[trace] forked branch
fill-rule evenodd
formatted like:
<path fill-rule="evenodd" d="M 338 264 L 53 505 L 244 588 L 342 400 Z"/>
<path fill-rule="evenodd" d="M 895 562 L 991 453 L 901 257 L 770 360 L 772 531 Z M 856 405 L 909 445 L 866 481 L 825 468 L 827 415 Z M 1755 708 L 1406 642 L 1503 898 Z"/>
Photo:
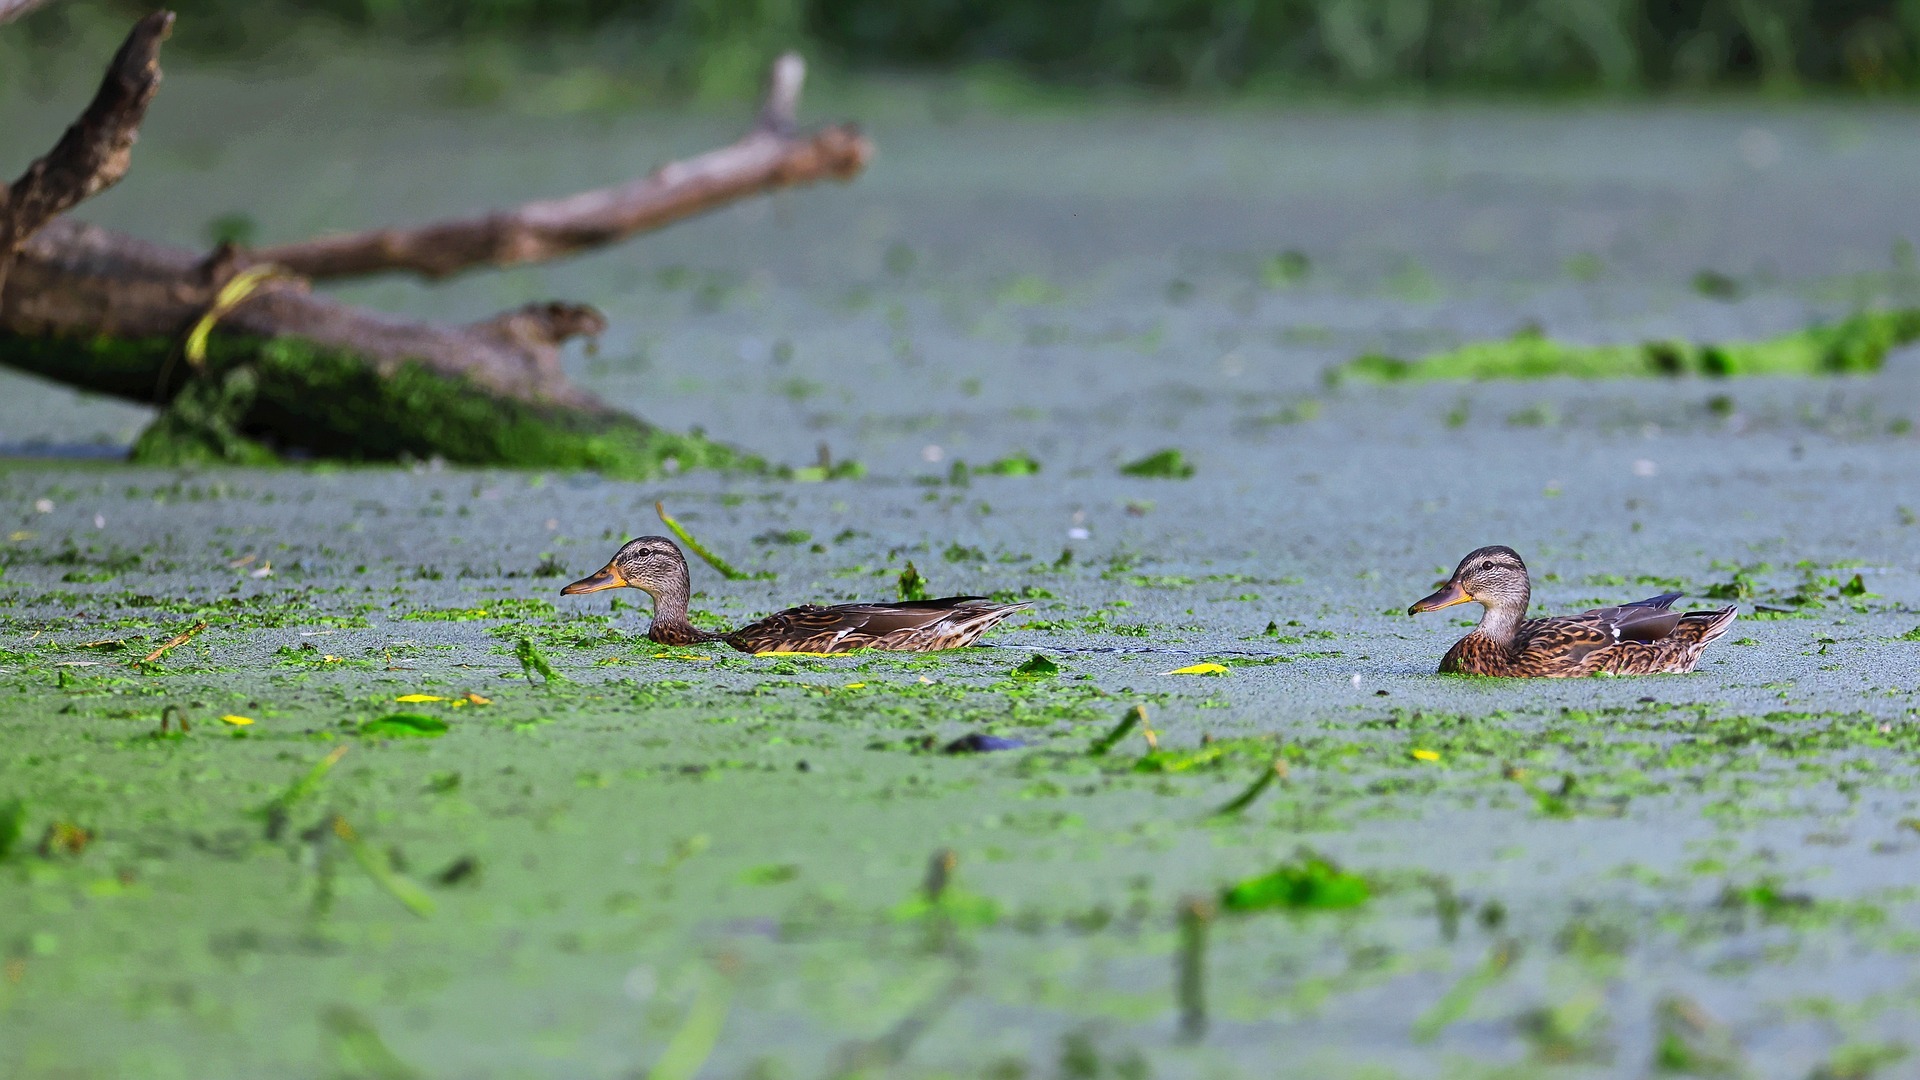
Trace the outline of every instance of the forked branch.
<path fill-rule="evenodd" d="M 243 262 L 270 262 L 315 281 L 407 270 L 432 280 L 477 267 L 496 267 L 547 260 L 615 242 L 751 195 L 825 179 L 848 180 L 862 170 L 872 154 L 871 142 L 851 125 L 835 125 L 810 133 L 796 133 L 795 116 L 806 67 L 798 54 L 782 55 L 773 67 L 768 93 L 754 128 L 734 143 L 687 160 L 671 163 L 627 184 L 531 203 L 470 218 L 320 238 L 243 253 Z"/>
<path fill-rule="evenodd" d="M 173 25 L 174 15 L 162 9 L 138 21 L 110 63 L 100 87 L 88 107 L 48 153 L 31 164 L 23 175 L 0 194 L 0 293 L 3 289 L 15 253 L 26 240 L 53 218 L 117 182 L 128 172 L 137 130 L 160 83 L 159 52 Z"/>

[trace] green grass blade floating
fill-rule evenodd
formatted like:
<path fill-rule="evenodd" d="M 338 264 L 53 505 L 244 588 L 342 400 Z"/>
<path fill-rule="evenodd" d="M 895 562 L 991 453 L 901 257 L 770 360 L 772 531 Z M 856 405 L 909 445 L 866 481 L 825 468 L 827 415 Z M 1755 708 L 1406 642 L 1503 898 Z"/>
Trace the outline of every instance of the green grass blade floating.
<path fill-rule="evenodd" d="M 436 909 L 436 903 L 420 886 L 393 871 L 386 863 L 357 833 L 343 817 L 335 815 L 332 821 L 332 831 L 344 843 L 365 872 L 385 891 L 410 912 L 421 918 L 430 917 Z"/>
<path fill-rule="evenodd" d="M 1286 778 L 1287 766 L 1282 758 L 1276 756 L 1268 767 L 1240 794 L 1214 811 L 1214 816 L 1228 816 L 1238 814 L 1260 797 L 1273 782 Z"/>
<path fill-rule="evenodd" d="M 729 1011 L 727 985 L 718 976 L 710 976 L 703 980 L 687 1015 L 657 1059 L 652 1069 L 645 1073 L 647 1080 L 692 1080 L 700 1072 L 716 1046 Z"/>
<path fill-rule="evenodd" d="M 328 773 L 351 748 L 351 744 L 343 743 L 335 748 L 311 767 L 306 773 L 291 784 L 279 795 L 261 807 L 257 813 L 264 815 L 286 811 L 312 793 L 325 779 Z"/>
<path fill-rule="evenodd" d="M 1088 752 L 1089 756 L 1103 756 L 1115 747 L 1137 726 L 1144 724 L 1146 720 L 1145 706 L 1136 704 L 1125 711 L 1115 726 L 1089 746 Z"/>
<path fill-rule="evenodd" d="M 1458 981 L 1429 1010 L 1416 1020 L 1413 1030 L 1414 1041 L 1423 1043 L 1432 1041 L 1446 1028 L 1464 1016 L 1481 993 L 1505 977 L 1517 956 L 1518 947 L 1513 941 L 1503 941 L 1495 946 L 1482 966 Z"/>
<path fill-rule="evenodd" d="M 752 576 L 736 568 L 712 552 L 696 539 L 675 519 L 665 511 L 663 502 L 656 502 L 656 511 L 661 520 L 683 544 L 729 580 L 742 580 Z"/>
<path fill-rule="evenodd" d="M 421 1072 L 399 1058 L 385 1043 L 374 1024 L 356 1011 L 344 1005 L 328 1006 L 322 1016 L 323 1024 L 330 1038 L 343 1075 L 372 1080 L 420 1080 Z"/>
<path fill-rule="evenodd" d="M 0 861 L 7 859 L 23 834 L 26 816 L 26 805 L 24 800 L 16 798 L 0 805 Z"/>

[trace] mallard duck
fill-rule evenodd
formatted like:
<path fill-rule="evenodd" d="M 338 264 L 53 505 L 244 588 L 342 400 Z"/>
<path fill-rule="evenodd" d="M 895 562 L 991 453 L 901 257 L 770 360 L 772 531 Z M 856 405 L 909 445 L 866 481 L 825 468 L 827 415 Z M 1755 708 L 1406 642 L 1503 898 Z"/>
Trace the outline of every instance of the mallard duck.
<path fill-rule="evenodd" d="M 867 649 L 923 652 L 965 647 L 1007 617 L 1032 605 L 1026 603 L 1000 604 L 976 595 L 893 603 L 857 603 L 828 606 L 806 605 L 782 611 L 728 633 L 718 634 L 695 628 L 688 619 L 690 580 L 688 566 L 680 549 L 668 537 L 646 536 L 627 542 L 599 572 L 563 587 L 563 595 L 576 595 L 627 586 L 650 594 L 655 609 L 647 637 L 660 644 L 682 646 L 720 641 L 743 653 L 836 653 Z"/>
<path fill-rule="evenodd" d="M 1502 545 L 1475 549 L 1462 560 L 1445 586 L 1408 608 L 1411 615 L 1469 602 L 1481 603 L 1485 610 L 1478 626 L 1446 652 L 1438 671 L 1506 677 L 1579 677 L 1603 672 L 1620 675 L 1692 672 L 1706 646 L 1727 631 L 1737 615 L 1737 607 L 1681 613 L 1669 610 L 1682 593 L 1668 593 L 1627 604 L 1550 618 L 1526 619 L 1530 595 L 1528 572 L 1518 553 Z"/>

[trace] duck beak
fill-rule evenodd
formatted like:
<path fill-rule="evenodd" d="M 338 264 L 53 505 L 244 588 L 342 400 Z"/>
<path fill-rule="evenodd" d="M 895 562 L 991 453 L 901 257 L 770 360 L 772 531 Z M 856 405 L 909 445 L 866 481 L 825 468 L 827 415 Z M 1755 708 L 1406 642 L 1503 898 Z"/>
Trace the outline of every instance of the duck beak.
<path fill-rule="evenodd" d="M 563 595 L 571 595 L 589 593 L 615 588 L 623 587 L 629 584 L 614 564 L 610 563 L 594 574 L 565 586 L 561 591 Z"/>
<path fill-rule="evenodd" d="M 1458 580 L 1450 580 L 1437 591 L 1413 604 L 1408 610 L 1409 615 L 1433 611 L 1474 600 Z"/>

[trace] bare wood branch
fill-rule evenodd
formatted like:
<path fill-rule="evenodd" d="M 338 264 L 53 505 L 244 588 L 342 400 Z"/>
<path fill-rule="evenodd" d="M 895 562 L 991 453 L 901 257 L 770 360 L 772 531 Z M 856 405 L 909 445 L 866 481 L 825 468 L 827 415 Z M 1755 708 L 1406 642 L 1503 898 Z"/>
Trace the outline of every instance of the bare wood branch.
<path fill-rule="evenodd" d="M 496 267 L 547 260 L 618 241 L 751 195 L 827 179 L 846 180 L 860 173 L 872 155 L 872 144 L 852 125 L 837 125 L 806 134 L 794 134 L 794 119 L 805 69 L 797 54 L 785 54 L 773 66 L 768 95 L 755 128 L 733 144 L 684 161 L 667 164 L 638 181 L 557 199 L 537 201 L 478 217 L 313 239 L 244 253 L 245 262 L 272 262 L 316 281 L 392 271 L 410 271 L 433 280 L 478 267 Z"/>
<path fill-rule="evenodd" d="M 52 1 L 50 0 L 0 0 L 0 24 L 8 23 L 19 19 Z"/>
<path fill-rule="evenodd" d="M 534 204 L 489 217 L 248 252 L 224 245 L 208 255 L 145 241 L 62 217 L 64 211 L 124 176 L 139 123 L 160 82 L 157 52 L 173 21 L 164 10 L 141 21 L 117 54 L 95 99 L 57 146 L 0 196 L 0 254 L 11 261 L 11 284 L 0 274 L 0 364 L 95 392 L 161 405 L 161 412 L 134 446 L 137 459 L 162 463 L 266 460 L 279 448 L 355 460 L 436 456 L 468 464 L 590 468 L 638 478 L 703 465 L 759 464 L 698 434 L 668 434 L 600 401 L 567 380 L 559 355 L 566 341 L 603 332 L 606 319 L 589 307 L 556 302 L 531 305 L 466 325 L 425 323 L 367 311 L 310 292 L 306 279 L 408 268 L 434 277 L 470 267 L 543 259 L 609 242 L 763 190 L 858 173 L 872 152 L 869 142 L 849 126 L 796 136 L 791 129 L 805 67 L 797 56 L 782 57 L 771 73 L 768 96 L 754 130 L 731 146 L 667 166 L 632 184 Z M 236 277 L 271 264 L 276 276 L 257 289 Z"/>
<path fill-rule="evenodd" d="M 109 65 L 104 80 L 90 104 L 49 153 L 32 163 L 0 200 L 0 292 L 4 292 L 9 267 L 18 248 L 41 227 L 66 210 L 116 183 L 127 172 L 138 128 L 161 81 L 157 55 L 173 24 L 174 14 L 161 9 L 137 22 Z"/>

